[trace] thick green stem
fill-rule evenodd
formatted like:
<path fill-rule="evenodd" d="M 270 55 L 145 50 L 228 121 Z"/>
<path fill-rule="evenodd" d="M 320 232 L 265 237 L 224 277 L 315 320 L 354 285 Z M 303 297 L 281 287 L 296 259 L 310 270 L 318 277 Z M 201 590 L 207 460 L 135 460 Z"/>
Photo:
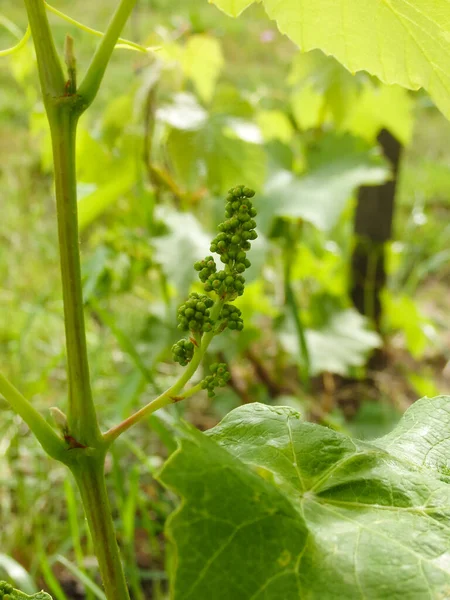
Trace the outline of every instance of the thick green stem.
<path fill-rule="evenodd" d="M 35 47 L 43 99 L 48 111 L 56 99 L 64 94 L 65 79 L 60 61 L 55 46 L 52 34 L 51 33 L 43 0 L 24 0 Z"/>
<path fill-rule="evenodd" d="M 109 500 L 106 488 L 104 474 L 104 456 L 85 456 L 71 468 L 81 495 L 82 501 L 92 538 L 95 552 L 106 595 L 109 600 L 130 600 L 128 589 L 121 561 L 120 554 L 116 539 Z"/>
<path fill-rule="evenodd" d="M 82 293 L 77 211 L 75 160 L 75 149 L 77 113 L 68 106 L 62 105 L 52 114 L 51 124 L 55 177 L 61 269 L 63 292 L 68 365 L 69 395 L 68 424 L 71 435 L 78 441 L 88 446 L 95 446 L 100 436 L 90 383 L 85 331 L 84 313 Z"/>
<path fill-rule="evenodd" d="M 72 74 L 72 85 L 67 86 L 49 26 L 43 0 L 24 0 L 36 49 L 41 87 L 51 131 L 54 163 L 59 239 L 67 350 L 69 396 L 68 433 L 75 443 L 70 449 L 65 446 L 64 461 L 73 472 L 79 488 L 91 532 L 107 598 L 111 600 L 130 600 L 122 567 L 104 480 L 104 459 L 107 446 L 103 440 L 98 425 L 90 384 L 82 294 L 78 228 L 75 159 L 76 127 L 79 116 L 95 97 L 109 59 L 119 34 L 136 0 L 122 0 L 89 68 L 84 84 L 85 98 L 74 90 L 75 73 Z M 44 421 L 40 420 L 20 394 L 0 378 L 10 403 L 26 421 L 34 424 L 33 431 L 47 443 L 49 454 L 59 450 Z M 75 68 L 74 58 L 69 51 L 69 68 Z"/>
<path fill-rule="evenodd" d="M 136 3 L 136 0 L 121 0 L 121 1 L 108 26 L 107 30 L 100 43 L 93 57 L 86 74 L 79 88 L 79 94 L 83 100 L 83 107 L 85 108 L 91 104 L 97 93 L 104 75 L 107 66 L 121 32 L 129 17 Z"/>
<path fill-rule="evenodd" d="M 0 392 L 13 409 L 25 422 L 36 437 L 46 452 L 52 457 L 60 461 L 66 451 L 66 445 L 58 436 L 54 430 L 41 415 L 32 405 L 4 376 L 0 374 Z"/>

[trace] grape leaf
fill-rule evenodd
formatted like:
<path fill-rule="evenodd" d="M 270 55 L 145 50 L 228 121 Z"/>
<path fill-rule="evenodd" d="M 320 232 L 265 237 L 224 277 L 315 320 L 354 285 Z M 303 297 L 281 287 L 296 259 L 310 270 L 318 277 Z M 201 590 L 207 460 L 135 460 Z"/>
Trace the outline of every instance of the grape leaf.
<path fill-rule="evenodd" d="M 304 51 L 319 48 L 328 55 L 334 56 L 352 73 L 363 70 L 377 76 L 381 81 L 415 90 L 421 87 L 427 90 L 443 113 L 450 119 L 450 3 L 445 0 L 262 0 L 268 16 L 276 21 L 280 31 L 285 34 Z M 210 0 L 228 14 L 236 16 L 252 3 L 248 0 Z"/>
<path fill-rule="evenodd" d="M 167 462 L 160 476 L 161 482 L 182 497 L 182 504 L 167 522 L 167 534 L 173 545 L 171 581 L 174 600 L 298 600 L 303 597 L 312 600 L 360 599 L 375 600 L 416 600 L 446 598 L 450 596 L 450 397 L 423 398 L 411 407 L 391 434 L 372 442 L 359 441 L 319 425 L 302 421 L 299 413 L 289 408 L 250 404 L 236 409 L 206 435 L 187 425 L 179 425 L 180 446 Z"/>

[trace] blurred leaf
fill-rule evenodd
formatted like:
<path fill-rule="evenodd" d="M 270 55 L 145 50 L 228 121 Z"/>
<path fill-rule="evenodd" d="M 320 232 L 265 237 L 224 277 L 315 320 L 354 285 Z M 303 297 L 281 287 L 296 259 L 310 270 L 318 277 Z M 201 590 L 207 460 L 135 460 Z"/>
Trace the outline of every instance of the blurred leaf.
<path fill-rule="evenodd" d="M 345 298 L 347 291 L 347 266 L 343 258 L 342 253 L 333 248 L 333 250 L 327 250 L 325 240 L 320 252 L 316 254 L 305 243 L 301 248 L 296 257 L 293 267 L 292 276 L 293 280 L 307 282 L 310 296 L 315 293 L 327 293 L 333 296 L 341 298 Z"/>
<path fill-rule="evenodd" d="M 204 102 L 209 103 L 212 99 L 216 83 L 224 63 L 220 42 L 215 38 L 205 34 L 200 35 L 191 35 L 183 49 L 182 60 L 182 67 L 186 76 L 192 80 L 200 97 Z"/>
<path fill-rule="evenodd" d="M 423 373 L 416 373 L 412 372 L 408 374 L 408 379 L 410 383 L 418 394 L 429 396 L 431 397 L 439 393 L 438 386 L 433 382 L 434 373 L 430 370 L 429 374 Z"/>
<path fill-rule="evenodd" d="M 245 119 L 251 118 L 254 112 L 253 107 L 249 99 L 244 96 L 241 90 L 229 84 L 220 83 L 217 87 L 211 106 L 209 108 L 210 114 L 221 114 L 232 115 L 235 117 L 240 117 Z"/>
<path fill-rule="evenodd" d="M 316 0 L 299 4 L 298 0 L 263 0 L 264 7 L 270 19 L 276 20 L 280 32 L 290 37 L 303 52 L 319 48 L 326 54 L 334 56 L 352 73 L 363 69 L 389 84 L 397 84 L 414 90 L 424 87 L 447 117 L 450 118 L 450 5 L 447 0 L 392 0 L 382 3 L 371 0 Z M 231 15 L 236 16 L 252 3 L 247 0 L 211 0 L 220 8 Z"/>
<path fill-rule="evenodd" d="M 263 136 L 266 141 L 278 140 L 286 144 L 288 144 L 292 138 L 294 131 L 291 123 L 285 113 L 279 110 L 261 110 L 256 115 L 256 120 L 261 130 Z"/>
<path fill-rule="evenodd" d="M 224 126 L 223 131 L 226 135 L 231 133 L 231 138 L 235 137 L 243 141 L 254 144 L 263 144 L 263 139 L 260 128 L 255 124 L 247 120 L 234 117 L 228 117 L 224 122 Z"/>
<path fill-rule="evenodd" d="M 113 176 L 112 174 L 107 182 L 101 185 L 93 192 L 79 199 L 78 204 L 79 229 L 82 231 L 123 195 L 127 193 L 134 184 L 136 179 L 136 174 L 134 161 L 130 161 L 120 166 Z"/>
<path fill-rule="evenodd" d="M 21 590 L 25 593 L 31 595 L 37 593 L 38 589 L 33 579 L 25 569 L 15 560 L 9 556 L 0 553 L 0 574 L 5 577 Z"/>
<path fill-rule="evenodd" d="M 408 205 L 412 205 L 416 203 L 418 198 L 425 201 L 429 199 L 437 200 L 442 204 L 450 205 L 450 196 L 449 192 L 450 186 L 450 165 L 420 157 L 420 162 L 411 164 L 405 164 L 401 171 L 400 176 L 399 202 Z M 446 156 L 443 160 L 447 161 Z"/>
<path fill-rule="evenodd" d="M 53 169 L 53 159 L 51 139 L 50 130 L 47 118 L 44 110 L 42 107 L 42 111 L 34 111 L 30 113 L 29 124 L 31 135 L 38 141 L 40 150 L 40 161 L 42 170 L 46 173 L 51 173 Z"/>
<path fill-rule="evenodd" d="M 362 86 L 362 76 L 352 76 L 334 57 L 324 55 L 319 49 L 306 53 L 298 53 L 294 58 L 288 80 L 289 84 L 295 87 L 291 99 L 294 115 L 300 127 L 305 129 L 319 126 L 331 118 L 339 128 L 350 111 L 354 110 L 353 105 Z"/>
<path fill-rule="evenodd" d="M 109 181 L 111 177 L 111 173 L 114 172 L 115 168 L 113 157 L 107 150 L 100 140 L 95 138 L 91 132 L 81 126 L 77 133 L 77 178 L 80 182 L 100 184 Z"/>
<path fill-rule="evenodd" d="M 319 330 L 306 330 L 306 336 L 309 353 L 311 374 L 316 375 L 323 372 L 330 372 L 344 376 L 348 374 L 350 367 L 364 366 L 368 353 L 381 345 L 381 339 L 376 333 L 368 329 L 367 320 L 353 309 L 347 309 L 332 316 L 327 324 Z M 285 349 L 294 356 L 298 358 L 298 341 L 295 332 L 291 329 L 281 333 L 281 340 Z"/>
<path fill-rule="evenodd" d="M 361 93 L 353 102 L 348 104 L 347 117 L 344 121 L 342 128 L 371 142 L 376 141 L 378 134 L 383 128 L 387 129 L 405 146 L 411 139 L 413 124 L 413 100 L 410 94 L 399 86 L 375 85 L 366 85 Z"/>
<path fill-rule="evenodd" d="M 362 442 L 317 424 L 302 422 L 299 413 L 289 408 L 250 404 L 237 408 L 205 436 L 187 424 L 179 427 L 180 446 L 167 462 L 160 476 L 161 482 L 182 498 L 182 505 L 167 522 L 167 534 L 174 547 L 172 566 L 172 595 L 174 599 L 230 598 L 276 600 L 297 600 L 306 596 L 315 600 L 400 598 L 407 600 L 446 597 L 450 584 L 450 569 L 448 564 L 450 491 L 448 481 L 448 462 L 450 417 L 448 396 L 420 400 L 410 408 L 392 434 L 370 442 Z"/>
<path fill-rule="evenodd" d="M 206 125 L 198 131 L 184 131 L 174 128 L 170 133 L 168 139 L 168 149 L 175 169 L 178 175 L 184 183 L 191 187 L 199 187 L 202 176 L 213 193 L 221 194 L 241 182 L 252 188 L 259 189 L 265 179 L 266 163 L 266 156 L 263 148 L 260 144 L 246 142 L 236 136 L 230 127 L 232 123 L 218 117 L 211 117 Z"/>
<path fill-rule="evenodd" d="M 326 102 L 323 94 L 318 91 L 310 84 L 306 84 L 292 94 L 291 99 L 291 106 L 294 117 L 297 124 L 300 129 L 305 130 L 322 126 L 326 119 Z"/>
<path fill-rule="evenodd" d="M 376 401 L 366 400 L 362 401 L 356 414 L 347 425 L 350 430 L 352 435 L 360 439 L 374 439 L 383 435 L 391 431 L 399 421 L 402 415 L 399 408 L 388 402 L 377 399 Z"/>
<path fill-rule="evenodd" d="M 422 315 L 414 299 L 408 296 L 390 293 L 387 289 L 383 294 L 382 300 L 383 304 L 384 325 L 388 331 L 393 332 L 400 331 L 404 334 L 406 342 L 406 346 L 408 350 L 414 358 L 421 358 L 431 343 L 429 332 L 433 330 L 430 320 Z"/>
<path fill-rule="evenodd" d="M 185 93 L 180 93 L 173 96 L 171 103 L 163 106 L 157 110 L 156 115 L 159 120 L 179 130 L 188 131 L 194 131 L 199 129 L 205 125 L 207 118 L 207 112 L 198 103 L 193 95 Z"/>
<path fill-rule="evenodd" d="M 133 111 L 133 96 L 130 94 L 124 94 L 114 98 L 107 104 L 102 116 L 102 134 L 103 138 L 108 145 L 112 146 L 124 130 L 132 123 Z"/>
<path fill-rule="evenodd" d="M 155 249 L 155 259 L 162 267 L 170 283 L 174 285 L 180 295 L 185 295 L 189 286 L 196 277 L 196 273 L 193 267 L 194 263 L 209 254 L 210 236 L 205 233 L 197 219 L 191 213 L 181 213 L 161 206 L 157 215 L 164 223 L 171 233 L 153 239 L 153 245 Z"/>
<path fill-rule="evenodd" d="M 367 146 L 362 145 L 360 141 L 350 136 L 332 136 L 327 137 L 316 153 L 310 157 L 311 170 L 301 178 L 288 171 L 279 171 L 272 176 L 266 185 L 263 197 L 259 198 L 259 213 L 261 226 L 265 231 L 275 216 L 301 218 L 311 223 L 319 229 L 327 231 L 335 225 L 344 209 L 349 198 L 355 189 L 361 185 L 374 185 L 384 182 L 389 175 L 388 166 L 384 159 Z"/>
<path fill-rule="evenodd" d="M 211 3 L 215 4 L 225 12 L 230 15 L 235 17 L 242 13 L 245 9 L 255 2 L 255 0 L 208 0 Z M 256 0 L 258 2 L 261 0 Z"/>

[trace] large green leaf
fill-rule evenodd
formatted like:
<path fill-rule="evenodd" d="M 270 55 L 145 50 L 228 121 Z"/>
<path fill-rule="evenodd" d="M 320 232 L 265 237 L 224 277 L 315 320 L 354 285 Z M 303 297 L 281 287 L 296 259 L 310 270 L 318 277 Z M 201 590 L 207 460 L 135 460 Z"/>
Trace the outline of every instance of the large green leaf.
<path fill-rule="evenodd" d="M 302 421 L 299 413 L 291 409 L 254 404 L 241 407 L 233 411 L 206 436 L 185 424 L 180 431 L 180 446 L 168 461 L 160 476 L 161 481 L 182 498 L 182 504 L 168 522 L 167 533 L 173 544 L 172 589 L 174 600 L 300 600 L 416 600 L 449 598 L 450 592 L 450 492 L 449 463 L 450 441 L 450 396 L 431 399 L 425 398 L 413 405 L 390 435 L 371 442 L 358 441 L 324 427 Z"/>
<path fill-rule="evenodd" d="M 319 48 L 327 54 L 335 57 L 352 72 L 365 70 L 387 83 L 396 83 L 411 89 L 425 88 L 446 116 L 450 118 L 450 3 L 445 0 L 262 0 L 268 16 L 276 21 L 280 31 L 288 36 L 304 51 Z M 211 0 L 229 15 L 236 16 L 252 3 L 248 0 Z"/>

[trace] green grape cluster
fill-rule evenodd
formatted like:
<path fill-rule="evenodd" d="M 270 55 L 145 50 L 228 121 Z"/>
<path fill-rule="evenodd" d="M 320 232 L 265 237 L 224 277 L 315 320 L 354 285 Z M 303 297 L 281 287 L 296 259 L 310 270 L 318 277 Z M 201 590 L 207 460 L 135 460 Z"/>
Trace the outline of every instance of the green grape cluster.
<path fill-rule="evenodd" d="M 186 366 L 192 359 L 194 352 L 194 344 L 190 341 L 185 339 L 181 339 L 176 343 L 172 346 L 172 352 L 174 361 L 178 363 L 182 366 Z"/>
<path fill-rule="evenodd" d="M 239 331 L 243 330 L 243 321 L 240 309 L 228 303 L 221 305 L 226 301 L 233 301 L 243 293 L 245 284 L 244 271 L 251 266 L 247 253 L 251 247 L 251 242 L 257 238 L 255 217 L 257 213 L 251 200 L 254 195 L 254 191 L 242 185 L 229 190 L 226 200 L 225 215 L 226 219 L 218 227 L 219 233 L 212 241 L 210 251 L 218 254 L 225 268 L 218 271 L 214 258 L 211 254 L 193 265 L 206 292 L 215 292 L 219 298 L 219 305 L 213 310 L 214 302 L 208 295 L 193 293 L 178 309 L 178 328 L 183 331 L 190 331 L 193 337 L 191 340 L 182 339 L 172 346 L 173 359 L 184 367 L 191 362 L 195 351 L 194 341 L 199 341 L 199 337 L 205 333 L 218 334 L 226 328 Z M 202 383 L 210 396 L 214 396 L 214 388 L 226 384 L 230 376 L 224 364 L 213 365 L 212 375 L 207 376 Z"/>
<path fill-rule="evenodd" d="M 226 220 L 220 224 L 218 228 L 220 232 L 212 241 L 210 248 L 211 252 L 219 254 L 221 262 L 225 265 L 224 270 L 218 271 L 213 256 L 208 256 L 202 261 L 195 263 L 194 267 L 199 273 L 199 277 L 202 282 L 206 292 L 214 291 L 222 298 L 234 299 L 243 294 L 245 279 L 242 274 L 251 265 L 246 253 L 251 247 L 251 242 L 257 238 L 255 217 L 257 212 L 250 199 L 254 196 L 254 191 L 244 186 L 238 186 L 229 190 L 225 212 Z"/>
<path fill-rule="evenodd" d="M 215 363 L 210 366 L 211 375 L 206 376 L 202 382 L 202 388 L 208 390 L 208 396 L 212 398 L 215 396 L 215 388 L 225 386 L 229 380 L 231 376 L 225 363 Z"/>
<path fill-rule="evenodd" d="M 4 597 L 3 596 L 7 594 L 11 594 L 14 591 L 13 586 L 4 581 L 0 581 L 0 599 Z"/>
<path fill-rule="evenodd" d="M 207 256 L 204 260 L 198 261 L 194 264 L 194 269 L 199 271 L 199 278 L 202 283 L 209 281 L 213 281 L 215 277 L 213 277 L 217 270 L 216 264 L 212 256 Z"/>
<path fill-rule="evenodd" d="M 219 318 L 223 321 L 225 327 L 227 327 L 232 330 L 242 331 L 244 325 L 240 309 L 230 304 L 224 304 Z"/>
<path fill-rule="evenodd" d="M 212 299 L 205 295 L 201 295 L 196 293 L 191 293 L 187 301 L 178 308 L 178 319 L 179 323 L 178 328 L 183 331 L 189 331 L 203 333 L 208 332 L 212 330 L 213 324 L 210 318 L 210 309 L 214 303 Z"/>

